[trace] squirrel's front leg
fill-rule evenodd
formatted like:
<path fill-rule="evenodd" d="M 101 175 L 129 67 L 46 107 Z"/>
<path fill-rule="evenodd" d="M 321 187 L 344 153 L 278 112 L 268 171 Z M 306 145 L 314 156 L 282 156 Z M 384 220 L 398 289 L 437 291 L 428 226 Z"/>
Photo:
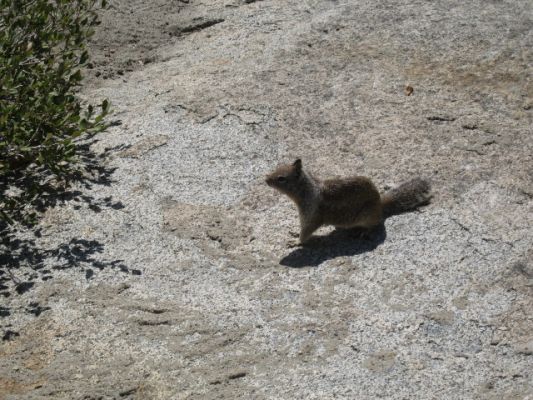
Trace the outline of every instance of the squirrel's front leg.
<path fill-rule="evenodd" d="M 301 221 L 300 239 L 300 243 L 303 244 L 310 238 L 314 231 L 316 231 L 321 225 L 322 224 L 318 221 Z"/>

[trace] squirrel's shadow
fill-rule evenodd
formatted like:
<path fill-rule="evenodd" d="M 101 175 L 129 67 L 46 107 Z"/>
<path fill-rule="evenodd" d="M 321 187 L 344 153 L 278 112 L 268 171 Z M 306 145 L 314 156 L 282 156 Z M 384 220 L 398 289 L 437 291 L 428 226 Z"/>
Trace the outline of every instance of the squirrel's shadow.
<path fill-rule="evenodd" d="M 354 230 L 336 229 L 326 236 L 314 237 L 309 240 L 304 246 L 295 250 L 280 260 L 281 265 L 294 268 L 315 267 L 328 260 L 343 256 L 351 256 L 360 254 L 371 251 L 378 247 L 386 238 L 386 230 L 383 223 L 379 228 L 365 234 L 366 238 L 361 238 L 361 231 Z"/>

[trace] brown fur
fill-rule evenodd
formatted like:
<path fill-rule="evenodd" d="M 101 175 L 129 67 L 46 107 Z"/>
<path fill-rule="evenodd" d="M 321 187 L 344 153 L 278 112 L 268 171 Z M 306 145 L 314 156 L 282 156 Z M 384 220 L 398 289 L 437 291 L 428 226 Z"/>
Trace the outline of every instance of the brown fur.
<path fill-rule="evenodd" d="M 358 176 L 320 181 L 302 169 L 302 161 L 298 159 L 293 163 L 280 166 L 267 176 L 266 181 L 268 185 L 288 196 L 296 203 L 299 212 L 301 229 L 300 234 L 300 242 L 305 242 L 317 228 L 323 225 L 331 225 L 341 228 L 360 228 L 371 229 L 380 225 L 385 217 L 395 213 L 411 210 L 430 201 L 430 186 L 428 182 L 419 178 L 407 182 L 381 196 L 372 182 L 366 177 Z"/>

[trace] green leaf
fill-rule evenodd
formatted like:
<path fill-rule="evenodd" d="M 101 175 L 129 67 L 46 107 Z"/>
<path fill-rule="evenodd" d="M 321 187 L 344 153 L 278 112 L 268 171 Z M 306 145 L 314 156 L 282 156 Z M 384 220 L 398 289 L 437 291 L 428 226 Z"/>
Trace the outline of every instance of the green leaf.
<path fill-rule="evenodd" d="M 86 51 L 84 51 L 81 56 L 80 59 L 80 64 L 85 64 L 87 61 L 89 57 L 88 52 Z"/>
<path fill-rule="evenodd" d="M 109 107 L 110 105 L 108 100 L 106 99 L 104 100 L 103 101 L 101 105 L 101 109 L 102 107 L 103 112 L 107 113 L 109 111 Z"/>
<path fill-rule="evenodd" d="M 78 70 L 71 75 L 70 76 L 69 80 L 72 82 L 77 82 L 81 81 L 82 77 L 81 72 L 82 71 Z"/>
<path fill-rule="evenodd" d="M 22 190 L 22 195 L 8 198 L 0 197 L 0 220 L 7 221 L 12 216 L 26 215 L 26 223 L 31 219 L 31 204 L 38 200 L 43 190 L 39 183 L 47 176 L 65 176 L 74 169 L 73 164 L 77 159 L 78 148 L 74 139 L 103 130 L 106 126 L 102 119 L 110 112 L 107 100 L 102 103 L 102 111 L 94 117 L 94 105 L 82 106 L 76 91 L 82 80 L 81 68 L 90 57 L 86 49 L 88 39 L 93 33 L 93 26 L 98 23 L 96 10 L 99 0 L 0 0 L 0 146 L 1 154 L 0 173 L 3 180 L 20 173 L 27 177 L 18 181 L 30 182 Z M 99 4 L 105 8 L 108 3 L 104 0 Z"/>

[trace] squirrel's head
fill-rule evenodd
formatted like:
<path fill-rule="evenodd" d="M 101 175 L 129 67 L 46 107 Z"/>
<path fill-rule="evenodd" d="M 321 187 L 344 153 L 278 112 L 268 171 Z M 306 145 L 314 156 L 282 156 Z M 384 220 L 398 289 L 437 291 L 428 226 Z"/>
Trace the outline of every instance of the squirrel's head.
<path fill-rule="evenodd" d="M 297 159 L 294 163 L 282 165 L 278 167 L 271 173 L 266 177 L 266 182 L 269 186 L 274 188 L 281 192 L 289 195 L 293 194 L 295 190 L 298 186 L 302 173 L 302 163 L 301 159 Z"/>

